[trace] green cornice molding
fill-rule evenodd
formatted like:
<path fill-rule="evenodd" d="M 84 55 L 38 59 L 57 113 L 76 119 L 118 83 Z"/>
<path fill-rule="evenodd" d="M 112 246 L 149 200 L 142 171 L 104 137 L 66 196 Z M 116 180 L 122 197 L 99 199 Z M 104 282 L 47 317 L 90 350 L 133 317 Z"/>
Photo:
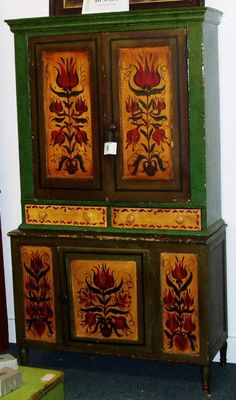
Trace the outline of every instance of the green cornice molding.
<path fill-rule="evenodd" d="M 44 30 L 48 32 L 54 33 L 55 30 L 61 29 L 61 33 L 68 32 L 68 28 L 72 32 L 78 30 L 76 29 L 90 31 L 96 27 L 99 31 L 114 30 L 123 23 L 123 27 L 128 31 L 133 25 L 137 30 L 140 25 L 140 29 L 149 29 L 153 27 L 153 24 L 170 24 L 168 23 L 184 24 L 192 22 L 202 22 L 217 25 L 220 23 L 222 12 L 213 8 L 201 7 L 187 7 L 189 8 L 157 9 L 122 12 L 107 13 L 99 14 L 77 14 L 68 16 L 42 17 L 5 20 L 5 22 L 9 25 L 12 32 L 17 33 L 34 32 L 34 34 L 38 31 L 41 35 Z"/>

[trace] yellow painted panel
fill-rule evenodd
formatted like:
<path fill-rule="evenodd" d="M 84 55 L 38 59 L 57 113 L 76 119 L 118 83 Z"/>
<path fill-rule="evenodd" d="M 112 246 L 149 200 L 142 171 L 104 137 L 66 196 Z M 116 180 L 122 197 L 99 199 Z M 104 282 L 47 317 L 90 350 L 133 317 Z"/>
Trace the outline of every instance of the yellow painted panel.
<path fill-rule="evenodd" d="M 161 253 L 161 277 L 162 321 L 163 343 L 163 349 L 164 353 L 195 355 L 199 355 L 200 351 L 199 322 L 198 287 L 198 259 L 196 254 L 182 253 Z"/>
<path fill-rule="evenodd" d="M 25 213 L 26 223 L 31 224 L 49 225 L 72 226 L 80 226 L 103 227 L 107 227 L 106 207 L 96 207 L 68 206 L 46 205 L 25 205 Z"/>
<path fill-rule="evenodd" d="M 23 277 L 24 314 L 25 334 L 25 338 L 29 340 L 37 340 L 51 342 L 56 342 L 55 304 L 54 301 L 54 289 L 53 270 L 51 249 L 49 247 L 25 245 L 20 247 L 21 261 L 21 265 Z"/>
<path fill-rule="evenodd" d="M 70 264 L 70 279 L 73 307 L 74 336 L 78 338 L 84 338 L 104 340 L 127 341 L 137 341 L 139 337 L 138 326 L 137 272 L 137 266 L 135 261 L 129 260 L 101 260 L 73 259 Z"/>
<path fill-rule="evenodd" d="M 201 230 L 201 210 L 197 209 L 169 209 L 147 208 L 112 208 L 112 226 L 118 228 L 152 229 L 186 230 L 192 230 L 194 231 Z"/>

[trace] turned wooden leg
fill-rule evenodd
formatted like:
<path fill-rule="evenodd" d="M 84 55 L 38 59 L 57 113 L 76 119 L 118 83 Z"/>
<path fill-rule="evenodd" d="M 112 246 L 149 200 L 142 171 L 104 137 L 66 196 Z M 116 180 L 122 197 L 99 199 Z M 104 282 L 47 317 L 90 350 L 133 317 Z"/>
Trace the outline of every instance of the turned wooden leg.
<path fill-rule="evenodd" d="M 222 367 L 224 367 L 226 365 L 227 361 L 226 355 L 227 353 L 227 341 L 226 341 L 220 350 L 220 362 Z"/>
<path fill-rule="evenodd" d="M 28 365 L 28 349 L 24 347 L 19 346 L 18 351 L 20 362 L 21 365 Z"/>
<path fill-rule="evenodd" d="M 202 382 L 203 386 L 202 388 L 204 393 L 210 397 L 210 376 L 211 370 L 210 372 L 210 367 L 209 365 L 205 365 L 201 367 L 202 378 Z"/>

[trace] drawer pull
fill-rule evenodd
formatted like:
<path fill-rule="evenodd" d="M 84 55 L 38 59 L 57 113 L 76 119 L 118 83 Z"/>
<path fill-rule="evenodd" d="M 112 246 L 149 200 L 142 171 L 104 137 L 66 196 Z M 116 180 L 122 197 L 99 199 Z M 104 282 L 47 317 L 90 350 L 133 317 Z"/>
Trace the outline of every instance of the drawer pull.
<path fill-rule="evenodd" d="M 175 220 L 175 222 L 179 225 L 183 224 L 184 220 L 183 216 L 179 215 L 178 215 Z"/>
<path fill-rule="evenodd" d="M 88 223 L 92 221 L 93 216 L 91 212 L 84 212 L 83 214 L 83 218 L 85 222 L 89 222 Z"/>
<path fill-rule="evenodd" d="M 127 223 L 134 223 L 135 219 L 134 215 L 130 213 L 130 214 L 127 215 Z"/>
<path fill-rule="evenodd" d="M 39 220 L 44 221 L 47 215 L 47 213 L 43 211 L 40 211 L 38 215 L 39 216 Z"/>

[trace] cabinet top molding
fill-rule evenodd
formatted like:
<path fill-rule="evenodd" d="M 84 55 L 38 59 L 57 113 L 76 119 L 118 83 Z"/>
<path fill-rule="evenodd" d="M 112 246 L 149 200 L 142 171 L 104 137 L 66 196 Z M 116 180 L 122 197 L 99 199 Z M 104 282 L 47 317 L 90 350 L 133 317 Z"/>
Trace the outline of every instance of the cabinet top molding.
<path fill-rule="evenodd" d="M 41 36 L 44 30 L 52 33 L 59 28 L 61 33 L 71 33 L 78 30 L 82 32 L 84 28 L 88 32 L 97 28 L 100 32 L 109 30 L 110 31 L 116 30 L 119 25 L 119 30 L 126 29 L 124 30 L 141 29 L 155 29 L 154 23 L 158 24 L 158 26 L 175 22 L 175 26 L 188 22 L 202 22 L 217 25 L 220 23 L 222 12 L 216 9 L 205 7 L 198 7 L 194 8 L 187 8 L 155 10 L 148 10 L 94 14 L 85 14 L 65 16 L 24 18 L 18 19 L 12 19 L 4 21 L 10 26 L 11 31 L 15 33 L 19 32 L 28 32 L 33 31 L 35 35 L 38 29 Z"/>

